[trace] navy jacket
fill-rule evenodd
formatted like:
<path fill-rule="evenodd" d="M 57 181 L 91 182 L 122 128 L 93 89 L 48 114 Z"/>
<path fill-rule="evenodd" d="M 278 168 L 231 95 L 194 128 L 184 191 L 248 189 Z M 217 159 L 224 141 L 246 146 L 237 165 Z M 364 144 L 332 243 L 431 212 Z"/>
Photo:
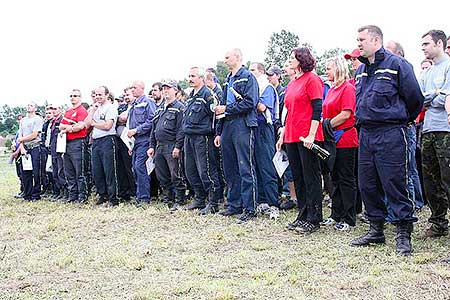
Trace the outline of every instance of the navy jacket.
<path fill-rule="evenodd" d="M 152 128 L 152 122 L 156 108 L 156 104 L 151 100 L 144 95 L 138 98 L 132 103 L 128 116 L 128 121 L 129 129 L 136 129 L 136 133 L 134 136 L 136 144 L 144 141 L 148 141 Z"/>
<path fill-rule="evenodd" d="M 153 127 L 150 138 L 150 143 L 149 148 L 155 148 L 159 144 L 175 144 L 175 148 L 182 149 L 184 144 L 184 133 L 182 129 L 182 121 L 183 117 L 184 105 L 179 100 L 175 100 L 170 104 L 166 108 L 163 104 L 155 111 L 155 115 L 153 119 Z"/>
<path fill-rule="evenodd" d="M 358 59 L 363 63 L 358 69 L 355 76 L 356 94 L 356 124 L 363 127 L 378 126 L 382 124 L 404 124 L 415 119 L 422 109 L 424 98 L 422 94 L 411 64 L 401 57 L 393 54 L 382 47 L 376 52 L 374 64 L 370 64 L 367 58 L 361 57 Z"/>
<path fill-rule="evenodd" d="M 51 132 L 50 145 L 50 151 L 52 156 L 56 157 L 57 154 L 56 149 L 57 141 L 57 137 L 60 132 L 59 126 L 63 118 L 63 114 L 61 114 L 57 119 L 52 122 L 50 126 L 52 126 Z"/>
<path fill-rule="evenodd" d="M 230 116 L 242 114 L 245 114 L 245 122 L 248 127 L 257 127 L 257 114 L 256 109 L 259 99 L 259 89 L 257 81 L 253 74 L 252 74 L 243 67 L 241 67 L 234 77 L 234 82 L 231 86 L 244 98 L 241 100 L 237 100 L 231 105 L 227 105 L 225 113 Z M 226 105 L 227 101 L 227 94 L 231 73 L 229 73 L 223 87 L 223 96 L 221 100 L 221 105 Z M 217 128 L 217 134 L 220 135 L 222 131 L 223 124 L 225 117 L 219 120 Z"/>
<path fill-rule="evenodd" d="M 188 135 L 214 135 L 213 125 L 214 117 L 214 113 L 213 108 L 217 105 L 218 99 L 213 95 L 211 90 L 208 87 L 204 86 L 198 91 L 198 93 L 194 95 L 194 91 L 191 92 L 188 98 L 183 120 L 182 125 L 184 133 Z"/>

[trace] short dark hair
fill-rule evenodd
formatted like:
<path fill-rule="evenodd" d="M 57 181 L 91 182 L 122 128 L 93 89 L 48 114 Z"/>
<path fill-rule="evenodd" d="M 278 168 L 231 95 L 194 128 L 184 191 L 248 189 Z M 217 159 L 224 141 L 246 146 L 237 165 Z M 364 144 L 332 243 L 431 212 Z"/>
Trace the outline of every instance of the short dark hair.
<path fill-rule="evenodd" d="M 361 32 L 367 30 L 369 34 L 375 37 L 378 36 L 383 42 L 383 35 L 382 31 L 378 26 L 374 25 L 366 25 L 361 27 L 356 31 Z"/>
<path fill-rule="evenodd" d="M 162 90 L 162 83 L 160 82 L 156 82 L 152 84 L 152 89 L 154 86 L 158 86 L 159 90 Z"/>
<path fill-rule="evenodd" d="M 443 46 L 444 51 L 447 45 L 447 37 L 443 30 L 434 30 L 434 29 L 429 31 L 422 36 L 422 38 L 427 37 L 425 36 L 430 35 L 433 41 L 437 44 L 439 40 L 442 40 Z"/>
<path fill-rule="evenodd" d="M 299 62 L 299 69 L 304 73 L 314 70 L 316 64 L 316 60 L 315 59 L 312 55 L 308 47 L 300 47 L 295 49 L 291 51 L 294 53 L 295 57 Z"/>

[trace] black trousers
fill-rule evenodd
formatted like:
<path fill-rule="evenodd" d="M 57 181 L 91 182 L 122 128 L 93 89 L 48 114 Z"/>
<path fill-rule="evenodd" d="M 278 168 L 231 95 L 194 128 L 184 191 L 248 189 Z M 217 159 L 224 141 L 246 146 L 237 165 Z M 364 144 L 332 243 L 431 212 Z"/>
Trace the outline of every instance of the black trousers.
<path fill-rule="evenodd" d="M 41 150 L 39 145 L 31 149 L 27 149 L 27 154 L 31 155 L 32 165 L 33 170 L 22 171 L 22 178 L 24 186 L 24 200 L 36 200 L 40 199 L 41 185 L 41 179 L 40 175 L 41 175 L 40 163 L 41 157 L 40 150 Z"/>
<path fill-rule="evenodd" d="M 118 197 L 125 200 L 129 200 L 131 196 L 136 196 L 136 180 L 132 168 L 132 156 L 128 153 L 128 148 L 122 140 L 119 137 L 117 140 L 117 155 L 118 153 L 117 162 L 117 166 L 118 188 Z"/>
<path fill-rule="evenodd" d="M 52 165 L 53 177 L 55 184 L 55 194 L 59 195 L 61 191 L 61 189 L 66 187 L 67 185 L 65 176 L 64 171 L 63 157 L 62 157 L 61 153 L 57 153 L 55 151 L 52 155 Z"/>
<path fill-rule="evenodd" d="M 110 202 L 117 202 L 117 176 L 116 169 L 117 171 L 116 144 L 116 136 L 112 135 L 101 137 L 101 138 L 94 139 L 92 145 L 92 173 L 97 192 L 100 197 L 108 198 Z"/>
<path fill-rule="evenodd" d="M 182 203 L 184 200 L 184 196 L 186 187 L 181 174 L 182 170 L 180 160 L 182 159 L 183 155 L 182 151 L 180 151 L 180 157 L 176 159 L 172 157 L 172 152 L 174 148 L 174 144 L 158 144 L 156 148 L 154 161 L 155 165 L 156 174 L 163 190 L 165 202 L 173 202 L 174 198 L 177 203 Z M 173 192 L 175 191 L 175 197 Z"/>
<path fill-rule="evenodd" d="M 289 161 L 291 167 L 298 205 L 299 212 L 297 220 L 308 221 L 313 224 L 318 225 L 322 220 L 322 191 L 319 161 L 318 156 L 308 149 L 304 147 L 302 142 L 286 144 Z"/>
<path fill-rule="evenodd" d="M 86 153 L 85 138 L 80 138 L 68 141 L 67 142 L 66 147 L 66 151 L 64 155 L 64 170 L 67 182 L 69 193 L 69 201 L 76 201 L 80 200 L 83 201 L 87 199 L 87 192 L 85 162 L 86 157 Z"/>
<path fill-rule="evenodd" d="M 332 210 L 331 217 L 338 222 L 344 222 L 352 226 L 356 226 L 356 196 L 357 192 L 355 171 L 354 173 L 355 165 L 355 159 L 357 148 L 338 148 L 336 151 L 336 158 L 334 168 L 331 174 L 334 189 L 331 194 L 332 202 Z"/>

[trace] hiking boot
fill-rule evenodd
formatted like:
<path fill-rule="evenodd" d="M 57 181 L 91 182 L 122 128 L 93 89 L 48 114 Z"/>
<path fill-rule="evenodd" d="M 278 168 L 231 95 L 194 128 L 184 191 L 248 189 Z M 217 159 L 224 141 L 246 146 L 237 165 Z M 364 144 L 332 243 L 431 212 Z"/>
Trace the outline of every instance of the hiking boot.
<path fill-rule="evenodd" d="M 200 201 L 196 199 L 194 199 L 194 201 L 186 207 L 187 210 L 204 209 L 205 207 L 205 203 L 204 201 Z"/>
<path fill-rule="evenodd" d="M 371 222 L 370 225 L 369 231 L 363 236 L 353 240 L 351 243 L 351 246 L 364 246 L 372 244 L 381 244 L 385 243 L 385 238 L 383 230 L 384 230 L 384 223 L 379 223 Z"/>
<path fill-rule="evenodd" d="M 448 235 L 448 228 L 440 228 L 437 226 L 433 224 L 431 226 L 427 228 L 423 235 L 423 238 L 437 238 Z"/>
<path fill-rule="evenodd" d="M 304 234 L 310 234 L 320 229 L 320 225 L 318 223 L 317 225 L 312 223 L 308 221 L 305 221 L 300 225 L 295 228 L 295 230 L 297 233 Z"/>
<path fill-rule="evenodd" d="M 201 209 L 199 214 L 202 215 L 214 214 L 218 212 L 219 210 L 218 205 L 214 205 L 209 203 L 207 206 L 202 209 Z"/>
<path fill-rule="evenodd" d="M 238 222 L 236 223 L 241 224 L 242 224 L 246 223 L 251 220 L 256 218 L 256 213 L 254 212 L 244 212 L 239 218 Z"/>
<path fill-rule="evenodd" d="M 396 250 L 397 254 L 404 256 L 408 256 L 411 255 L 412 250 L 411 239 L 411 234 L 413 230 L 413 224 L 411 223 L 399 223 L 396 227 L 397 231 L 396 236 Z"/>

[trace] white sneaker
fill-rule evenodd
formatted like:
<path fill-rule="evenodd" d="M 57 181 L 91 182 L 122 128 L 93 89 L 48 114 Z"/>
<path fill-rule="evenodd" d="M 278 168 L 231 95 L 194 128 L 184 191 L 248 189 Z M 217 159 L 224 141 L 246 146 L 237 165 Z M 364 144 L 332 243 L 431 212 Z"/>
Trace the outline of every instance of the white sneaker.
<path fill-rule="evenodd" d="M 279 216 L 280 215 L 279 210 L 277 207 L 273 206 L 271 206 L 269 210 L 269 219 L 277 220 Z"/>
<path fill-rule="evenodd" d="M 329 226 L 334 225 L 336 222 L 333 218 L 329 217 L 331 218 L 327 218 L 323 220 L 320 224 L 322 225 Z"/>
<path fill-rule="evenodd" d="M 256 209 L 257 213 L 262 214 L 267 214 L 269 212 L 270 208 L 270 206 L 266 203 L 262 203 L 258 205 Z"/>
<path fill-rule="evenodd" d="M 341 222 L 337 223 L 334 227 L 335 230 L 342 231 L 347 231 L 351 229 L 351 226 L 348 224 L 344 222 Z"/>

